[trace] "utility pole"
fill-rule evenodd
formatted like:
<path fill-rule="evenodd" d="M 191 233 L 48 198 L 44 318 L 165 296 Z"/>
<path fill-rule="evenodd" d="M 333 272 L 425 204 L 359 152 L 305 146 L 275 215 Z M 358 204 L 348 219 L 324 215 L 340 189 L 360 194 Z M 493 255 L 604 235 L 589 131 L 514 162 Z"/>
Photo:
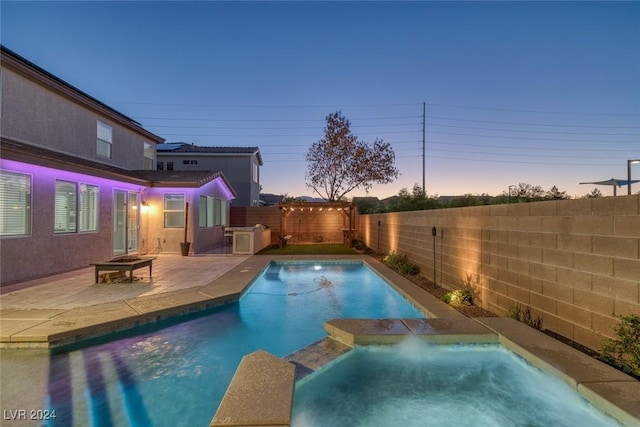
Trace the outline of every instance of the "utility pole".
<path fill-rule="evenodd" d="M 426 102 L 423 102 L 423 112 L 422 116 L 423 120 L 422 123 L 422 155 L 423 159 L 422 176 L 422 182 L 423 196 L 426 197 L 425 169 L 426 167 L 426 141 L 425 136 L 426 114 Z"/>

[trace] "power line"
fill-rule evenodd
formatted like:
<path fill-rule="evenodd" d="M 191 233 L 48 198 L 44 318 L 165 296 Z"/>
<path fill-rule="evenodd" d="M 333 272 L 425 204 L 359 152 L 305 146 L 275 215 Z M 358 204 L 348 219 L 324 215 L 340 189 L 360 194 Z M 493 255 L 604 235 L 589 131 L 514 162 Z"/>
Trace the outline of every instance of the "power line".
<path fill-rule="evenodd" d="M 455 121 L 475 122 L 480 123 L 506 124 L 511 125 L 541 126 L 550 127 L 559 127 L 582 128 L 604 128 L 627 129 L 640 129 L 640 126 L 613 126 L 591 125 L 576 125 L 558 124 L 536 123 L 514 122 L 504 121 L 481 120 L 456 118 L 437 116 L 429 116 L 430 119 L 437 119 Z"/>
<path fill-rule="evenodd" d="M 496 138 L 515 139 L 528 140 L 549 141 L 572 142 L 586 142 L 609 143 L 638 143 L 638 141 L 631 141 L 609 140 L 604 141 L 600 140 L 568 140 L 564 139 L 544 138 L 519 137 L 513 136 L 484 135 L 473 134 L 459 133 L 445 132 L 431 131 L 430 133 L 451 135 L 464 136 L 470 136 L 486 138 Z"/>
<path fill-rule="evenodd" d="M 568 151 L 575 152 L 577 148 L 560 148 L 555 146 L 550 148 L 523 146 L 495 145 L 482 144 L 482 147 L 493 148 L 505 149 L 532 150 L 542 150 L 547 151 L 551 150 L 556 151 Z M 596 148 L 586 148 L 580 147 L 580 151 L 609 152 L 615 151 L 624 152 L 628 152 L 628 149 L 616 149 L 607 147 L 598 149 Z M 477 144 L 462 143 L 450 142 L 434 141 L 430 141 L 431 144 L 440 145 L 446 145 L 478 147 Z"/>
<path fill-rule="evenodd" d="M 394 107 L 405 106 L 420 106 L 424 103 L 390 103 L 368 104 L 354 104 L 310 105 L 262 105 L 240 104 L 232 104 L 168 103 L 136 101 L 108 101 L 109 103 L 114 104 L 143 105 L 191 107 L 206 108 L 234 108 L 257 109 L 291 109 L 337 108 L 346 108 Z M 519 112 L 541 114 L 556 114 L 598 116 L 623 116 L 634 117 L 639 114 L 617 113 L 594 113 L 582 112 L 560 111 L 550 111 L 508 108 L 484 107 L 454 104 L 434 103 L 425 103 L 426 105 L 440 107 L 494 111 Z"/>
<path fill-rule="evenodd" d="M 250 137 L 256 138 L 275 137 L 317 137 L 317 134 L 271 134 L 267 135 L 245 134 L 193 134 L 171 133 L 163 133 L 163 135 L 170 136 L 193 137 L 241 137 L 245 138 Z M 390 134 L 417 133 L 422 131 L 396 131 L 388 132 L 384 132 L 374 133 L 361 133 L 358 135 L 372 136 L 370 135 Z"/>
<path fill-rule="evenodd" d="M 177 103 L 140 102 L 116 101 L 108 101 L 108 103 L 113 104 L 144 105 L 189 107 L 208 108 L 237 108 L 260 109 L 264 108 L 271 109 L 282 109 L 303 108 L 307 109 L 322 108 L 356 108 L 375 107 L 414 106 L 421 105 L 421 103 L 400 103 L 378 104 L 361 104 L 317 105 L 260 105 L 238 104 L 199 104 Z"/>
<path fill-rule="evenodd" d="M 529 113 L 544 114 L 558 114 L 575 115 L 598 116 L 620 116 L 637 117 L 639 114 L 613 113 L 594 113 L 578 112 L 556 111 L 527 110 L 516 109 L 498 108 L 487 107 L 467 106 L 449 104 L 427 103 L 427 105 L 432 106 L 449 107 L 454 108 L 483 110 L 494 111 L 517 112 Z"/>
<path fill-rule="evenodd" d="M 430 123 L 429 126 L 465 129 L 486 130 L 490 131 L 513 132 L 537 133 L 554 134 L 582 135 L 586 134 L 590 135 L 613 136 L 634 136 L 638 137 L 640 134 L 636 133 L 629 134 L 617 133 L 612 134 L 608 133 L 580 132 L 549 131 L 537 130 L 529 130 L 490 128 L 481 127 L 465 126 L 461 126 L 440 124 L 436 124 Z"/>
<path fill-rule="evenodd" d="M 591 156 L 569 155 L 561 155 L 555 154 L 551 155 L 533 154 L 517 154 L 489 152 L 467 151 L 455 150 L 437 149 L 435 150 L 431 150 L 431 152 L 449 152 L 467 154 L 489 155 L 491 156 L 498 155 L 502 157 L 507 156 L 531 157 L 548 158 L 561 158 L 584 159 L 616 159 L 619 157 L 615 157 Z"/>
<path fill-rule="evenodd" d="M 591 163 L 581 163 L 547 162 L 543 162 L 511 160 L 482 159 L 472 158 L 447 157 L 445 156 L 429 156 L 432 158 L 452 160 L 459 161 L 469 161 L 487 163 L 498 163 L 521 164 L 546 165 L 559 166 L 582 166 L 595 167 L 593 166 L 602 167 L 612 167 L 621 166 L 618 164 L 605 164 L 599 163 L 595 164 Z"/>
<path fill-rule="evenodd" d="M 133 116 L 131 117 L 137 120 L 161 120 L 184 121 L 201 121 L 224 122 L 303 122 L 326 123 L 325 118 L 319 119 L 228 119 L 206 118 L 195 118 L 191 117 L 187 118 L 169 117 L 153 117 Z M 390 116 L 386 117 L 370 117 L 349 119 L 350 123 L 356 120 L 362 121 L 371 120 L 387 120 L 420 118 L 422 116 Z"/>
<path fill-rule="evenodd" d="M 259 127 L 243 126 L 239 127 L 221 126 L 194 126 L 172 125 L 153 125 L 154 128 L 173 128 L 180 129 L 178 128 L 195 129 L 220 129 L 243 130 L 287 130 L 310 129 L 318 129 L 316 126 L 301 126 L 279 127 Z M 419 125 L 419 123 L 403 123 L 399 124 L 394 124 L 362 125 L 357 125 L 358 128 L 390 127 Z"/>

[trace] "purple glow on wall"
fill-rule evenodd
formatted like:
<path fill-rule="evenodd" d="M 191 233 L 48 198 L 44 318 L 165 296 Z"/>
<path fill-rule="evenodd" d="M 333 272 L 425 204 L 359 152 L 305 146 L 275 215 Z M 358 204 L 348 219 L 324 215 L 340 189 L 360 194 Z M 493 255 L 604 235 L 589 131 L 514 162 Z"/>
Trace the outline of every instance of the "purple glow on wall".
<path fill-rule="evenodd" d="M 235 199 L 235 197 L 230 189 L 221 177 L 217 177 L 213 182 L 213 184 L 217 190 L 221 193 L 224 198 L 230 201 L 234 199 Z"/>
<path fill-rule="evenodd" d="M 67 171 L 3 159 L 0 162 L 0 168 L 7 171 L 32 175 L 35 180 L 39 181 L 51 179 L 52 180 L 63 180 L 88 184 L 131 191 L 139 192 L 143 191 L 146 187 L 114 180 L 97 177 L 91 175 Z M 33 191 L 38 191 L 34 187 Z"/>

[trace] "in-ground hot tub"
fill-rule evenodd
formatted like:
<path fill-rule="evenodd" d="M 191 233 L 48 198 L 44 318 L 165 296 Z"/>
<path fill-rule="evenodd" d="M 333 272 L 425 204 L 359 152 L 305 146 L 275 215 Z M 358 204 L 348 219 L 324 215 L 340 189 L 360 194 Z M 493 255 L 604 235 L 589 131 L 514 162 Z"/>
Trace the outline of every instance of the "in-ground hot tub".
<path fill-rule="evenodd" d="M 468 345 L 445 345 L 429 344 L 414 338 L 393 346 L 357 347 L 340 360 L 298 382 L 295 393 L 292 426 L 312 426 L 316 427 L 341 425 L 374 427 L 394 425 L 411 426 L 467 427 L 486 426 L 552 426 L 556 427 L 591 426 L 620 426 L 616 421 L 596 409 L 558 377 L 533 367 L 521 358 L 498 344 Z"/>

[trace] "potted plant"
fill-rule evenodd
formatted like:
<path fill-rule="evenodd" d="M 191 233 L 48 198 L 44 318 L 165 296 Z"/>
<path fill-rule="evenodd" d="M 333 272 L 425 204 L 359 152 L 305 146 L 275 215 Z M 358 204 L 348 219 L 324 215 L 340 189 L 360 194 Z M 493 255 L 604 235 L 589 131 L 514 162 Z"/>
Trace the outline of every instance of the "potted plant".
<path fill-rule="evenodd" d="M 187 239 L 188 233 L 188 216 L 189 204 L 187 201 L 185 209 L 185 219 L 184 234 L 184 238 L 183 242 L 180 243 L 181 255 L 184 256 L 188 256 L 190 248 L 190 243 Z"/>

